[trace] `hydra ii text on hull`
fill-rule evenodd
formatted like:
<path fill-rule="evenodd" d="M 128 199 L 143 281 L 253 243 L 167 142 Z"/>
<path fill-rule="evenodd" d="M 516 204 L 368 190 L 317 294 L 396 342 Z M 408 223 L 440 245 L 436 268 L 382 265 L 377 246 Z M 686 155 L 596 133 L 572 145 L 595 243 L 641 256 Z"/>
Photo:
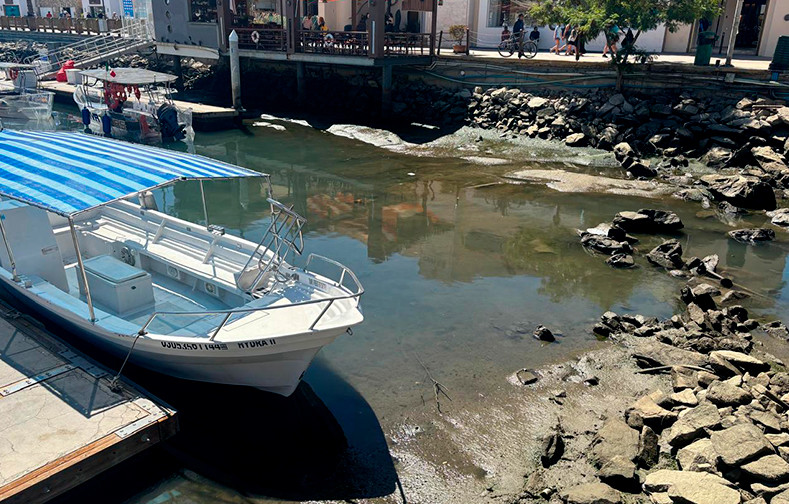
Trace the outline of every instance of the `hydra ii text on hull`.
<path fill-rule="evenodd" d="M 76 86 L 73 96 L 74 100 L 81 109 L 83 123 L 87 132 L 140 143 L 152 144 L 182 140 L 191 142 L 195 136 L 192 127 L 192 110 L 176 108 L 172 98 L 174 91 L 171 86 L 177 77 L 169 74 L 136 68 L 116 68 L 87 70 L 79 72 L 81 82 Z"/>
<path fill-rule="evenodd" d="M 191 380 L 250 386 L 285 395 L 292 393 L 318 350 L 364 320 L 359 302 L 364 291 L 355 274 L 337 261 L 311 254 L 300 268 L 289 263 L 288 256 L 302 254 L 304 218 L 271 197 L 271 185 L 267 175 L 202 157 L 77 133 L 0 131 L 0 234 L 0 287 L 7 300 L 101 349 L 157 372 Z M 222 227 L 209 225 L 203 188 L 204 181 L 235 178 L 258 181 L 267 193 L 271 211 L 269 227 L 258 244 L 225 233 Z M 200 184 L 205 220 L 201 225 L 159 212 L 154 191 L 173 184 Z"/>

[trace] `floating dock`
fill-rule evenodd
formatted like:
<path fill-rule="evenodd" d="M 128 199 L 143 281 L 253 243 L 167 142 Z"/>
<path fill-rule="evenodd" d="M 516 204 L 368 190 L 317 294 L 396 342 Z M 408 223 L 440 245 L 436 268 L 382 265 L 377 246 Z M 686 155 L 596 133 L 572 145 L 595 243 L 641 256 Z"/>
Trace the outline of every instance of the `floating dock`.
<path fill-rule="evenodd" d="M 239 115 L 238 111 L 232 108 L 221 107 L 196 103 L 173 100 L 174 105 L 180 109 L 192 108 L 192 126 L 197 131 L 213 131 L 232 128 L 234 125 L 235 118 Z M 76 116 L 79 112 L 73 100 L 73 93 L 76 86 L 64 82 L 52 81 L 43 81 L 38 84 L 42 89 L 53 92 L 57 101 L 75 105 L 74 112 Z"/>
<path fill-rule="evenodd" d="M 114 374 L 77 352 L 25 317 L 0 304 L 0 436 L 0 501 L 4 504 L 43 503 L 92 478 L 105 470 L 174 435 L 178 429 L 176 411 L 123 378 L 113 391 L 110 386 Z"/>

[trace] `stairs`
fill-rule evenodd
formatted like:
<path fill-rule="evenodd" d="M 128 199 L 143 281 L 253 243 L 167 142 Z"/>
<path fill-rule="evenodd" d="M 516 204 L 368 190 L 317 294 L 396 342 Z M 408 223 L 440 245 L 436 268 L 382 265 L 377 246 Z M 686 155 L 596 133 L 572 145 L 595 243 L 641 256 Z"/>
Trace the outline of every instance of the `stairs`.
<path fill-rule="evenodd" d="M 154 44 L 151 27 L 146 19 L 124 19 L 122 28 L 107 33 L 89 37 L 74 43 L 62 46 L 47 55 L 46 59 L 35 56 L 32 62 L 39 80 L 52 78 L 66 61 L 72 60 L 77 68 L 87 68 L 112 58 L 116 57 L 148 47 Z"/>

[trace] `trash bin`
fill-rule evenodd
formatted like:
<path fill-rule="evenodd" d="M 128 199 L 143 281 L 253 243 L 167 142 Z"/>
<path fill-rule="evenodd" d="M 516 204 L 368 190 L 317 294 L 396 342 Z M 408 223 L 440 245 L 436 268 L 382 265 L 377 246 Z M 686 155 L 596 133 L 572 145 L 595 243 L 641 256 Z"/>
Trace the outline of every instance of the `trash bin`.
<path fill-rule="evenodd" d="M 698 42 L 695 56 L 694 65 L 701 66 L 705 66 L 709 65 L 716 36 L 715 32 L 709 31 L 704 31 L 698 33 Z"/>

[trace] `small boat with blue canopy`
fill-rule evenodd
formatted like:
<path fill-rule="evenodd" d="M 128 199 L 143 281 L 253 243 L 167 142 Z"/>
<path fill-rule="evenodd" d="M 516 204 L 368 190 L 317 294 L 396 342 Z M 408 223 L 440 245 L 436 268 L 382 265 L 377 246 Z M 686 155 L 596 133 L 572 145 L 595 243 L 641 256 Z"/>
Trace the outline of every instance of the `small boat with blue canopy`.
<path fill-rule="evenodd" d="M 254 387 L 284 395 L 292 394 L 318 350 L 364 320 L 359 302 L 364 291 L 355 274 L 337 261 L 312 253 L 300 268 L 287 261 L 303 252 L 304 217 L 272 197 L 269 175 L 207 158 L 78 133 L 6 131 L 0 131 L 0 282 L 3 296 L 22 309 L 66 329 L 69 334 L 145 368 L 184 379 Z M 221 226 L 209 225 L 203 183 L 227 178 L 259 182 L 268 195 L 270 221 L 262 239 L 256 243 L 228 234 Z M 165 214 L 157 208 L 156 190 L 187 181 L 199 183 L 205 221 L 198 224 Z"/>

